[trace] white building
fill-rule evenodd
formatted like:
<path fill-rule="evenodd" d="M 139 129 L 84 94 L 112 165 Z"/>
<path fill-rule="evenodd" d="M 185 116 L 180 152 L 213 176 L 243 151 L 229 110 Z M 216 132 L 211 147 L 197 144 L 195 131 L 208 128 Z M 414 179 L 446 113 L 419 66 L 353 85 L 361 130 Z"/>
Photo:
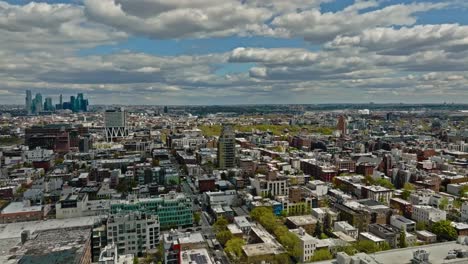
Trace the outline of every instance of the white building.
<path fill-rule="evenodd" d="M 218 206 L 231 206 L 236 198 L 237 198 L 237 195 L 235 190 L 227 190 L 225 191 L 221 191 L 213 192 L 209 191 L 204 193 L 205 194 L 205 198 L 207 202 L 211 207 Z"/>
<path fill-rule="evenodd" d="M 255 179 L 251 179 L 251 184 L 255 189 L 258 196 L 262 196 L 265 197 L 270 195 L 273 196 L 282 195 L 287 196 L 288 194 L 288 187 L 287 180 L 285 179 L 267 180 L 265 176 L 263 175 L 256 175 Z"/>
<path fill-rule="evenodd" d="M 336 231 L 340 231 L 351 237 L 355 238 L 356 240 L 358 237 L 358 230 L 353 226 L 348 223 L 349 222 L 344 221 L 334 222 L 334 230 Z"/>
<path fill-rule="evenodd" d="M 385 203 L 388 203 L 391 197 L 392 197 L 393 191 L 390 189 L 380 186 L 362 186 L 361 188 L 362 192 L 367 192 L 367 198 L 377 201 Z"/>
<path fill-rule="evenodd" d="M 37 149 L 25 151 L 23 153 L 23 157 L 24 161 L 29 163 L 42 161 L 47 160 L 49 160 L 53 155 L 53 150 L 43 149 L 39 147 L 35 148 Z"/>
<path fill-rule="evenodd" d="M 461 221 L 468 221 L 468 202 L 464 202 L 462 205 L 461 210 Z"/>
<path fill-rule="evenodd" d="M 437 222 L 442 220 L 446 220 L 446 211 L 441 210 L 430 206 L 420 205 L 414 205 L 413 208 L 412 219 L 417 222 L 425 222 L 423 223 Z"/>
<path fill-rule="evenodd" d="M 110 200 L 88 200 L 88 195 L 82 193 L 76 194 L 70 193 L 62 198 L 59 202 L 56 203 L 56 218 L 59 219 L 73 218 L 87 216 L 94 216 L 103 215 L 107 214 L 110 208 Z"/>
<path fill-rule="evenodd" d="M 293 233 L 299 238 L 302 251 L 300 258 L 301 262 L 306 262 L 310 261 L 316 249 L 318 243 L 318 239 L 306 233 L 306 231 L 302 228 L 301 228 L 289 230 Z"/>
<path fill-rule="evenodd" d="M 119 254 L 132 254 L 136 255 L 140 253 L 145 253 L 147 250 L 156 249 L 159 243 L 160 225 L 158 216 L 154 215 L 149 215 L 138 212 L 132 212 L 134 213 L 122 214 L 113 214 L 109 216 L 107 223 L 107 233 L 108 243 L 115 243 L 117 246 Z"/>
<path fill-rule="evenodd" d="M 117 248 L 114 244 L 110 244 L 106 246 L 105 246 L 100 253 L 99 257 L 98 264 L 133 264 L 134 259 L 134 255 L 133 254 L 121 255 L 118 254 Z"/>
<path fill-rule="evenodd" d="M 415 222 L 400 215 L 392 215 L 390 219 L 390 224 L 395 227 L 401 230 L 403 229 L 409 232 L 411 232 L 415 230 L 416 226 L 416 222 Z"/>

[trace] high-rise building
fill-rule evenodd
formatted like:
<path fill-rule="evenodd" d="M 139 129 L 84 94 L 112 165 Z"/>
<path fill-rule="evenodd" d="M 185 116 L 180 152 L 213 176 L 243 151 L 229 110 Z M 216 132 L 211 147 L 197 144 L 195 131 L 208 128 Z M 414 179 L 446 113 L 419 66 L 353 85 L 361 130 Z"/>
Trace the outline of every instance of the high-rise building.
<path fill-rule="evenodd" d="M 346 116 L 340 115 L 338 118 L 337 126 L 337 130 L 339 131 L 341 136 L 345 136 L 347 133 L 347 121 L 345 117 Z"/>
<path fill-rule="evenodd" d="M 32 94 L 30 90 L 28 90 L 26 91 L 25 106 L 25 110 L 26 110 L 28 115 L 31 114 L 32 114 Z"/>
<path fill-rule="evenodd" d="M 46 97 L 45 99 L 44 106 L 44 110 L 47 111 L 51 111 L 55 110 L 53 105 L 52 102 L 52 98 L 50 97 Z"/>
<path fill-rule="evenodd" d="M 106 139 L 107 141 L 111 141 L 128 136 L 127 119 L 126 113 L 124 109 L 120 108 L 121 109 L 109 110 L 104 111 L 104 120 Z"/>
<path fill-rule="evenodd" d="M 39 93 L 37 93 L 33 101 L 33 113 L 37 114 L 43 111 L 43 104 L 42 95 Z"/>
<path fill-rule="evenodd" d="M 236 158 L 235 151 L 235 135 L 233 130 L 232 125 L 223 125 L 222 132 L 219 138 L 218 143 L 217 155 L 218 161 L 218 165 L 220 169 L 224 169 L 231 168 L 235 167 L 235 156 Z"/>

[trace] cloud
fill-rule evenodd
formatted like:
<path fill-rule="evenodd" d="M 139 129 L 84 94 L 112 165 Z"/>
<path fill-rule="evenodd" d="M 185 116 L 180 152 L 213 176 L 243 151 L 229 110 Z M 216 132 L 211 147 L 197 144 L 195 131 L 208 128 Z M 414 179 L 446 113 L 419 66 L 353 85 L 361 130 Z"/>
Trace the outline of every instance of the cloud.
<path fill-rule="evenodd" d="M 359 47 L 368 51 L 374 51 L 380 54 L 397 55 L 408 55 L 414 53 L 433 49 L 442 50 L 450 52 L 459 52 L 468 49 L 468 26 L 462 26 L 458 24 L 442 24 L 438 25 L 419 25 L 412 27 L 403 27 L 398 29 L 392 28 L 380 28 L 366 29 L 359 34 L 354 36 L 338 36 L 332 41 L 326 45 L 329 49 Z"/>
<path fill-rule="evenodd" d="M 85 19 L 82 7 L 76 5 L 66 4 L 52 4 L 31 2 L 23 6 L 17 5 L 11 5 L 5 2 L 0 2 L 0 49 L 5 52 L 6 51 L 16 52 L 46 50 L 55 52 L 76 50 L 78 48 L 93 47 L 98 45 L 115 43 L 118 41 L 126 38 L 127 34 L 103 25 L 90 22 Z"/>
<path fill-rule="evenodd" d="M 95 21 L 135 35 L 142 35 L 160 39 L 197 37 L 196 38 L 204 37 L 258 34 L 270 34 L 271 30 L 263 22 L 270 18 L 273 14 L 270 9 L 243 4 L 239 1 L 232 0 L 220 1 L 209 0 L 181 1 L 155 0 L 156 1 L 140 0 L 85 0 L 85 11 L 88 18 Z"/>
<path fill-rule="evenodd" d="M 423 12 L 444 7 L 447 5 L 442 3 L 437 4 L 429 3 L 402 4 L 392 5 L 379 9 L 366 12 L 366 8 L 379 6 L 377 1 L 358 1 L 341 11 L 333 13 L 329 12 L 323 13 L 318 9 L 309 10 L 292 13 L 287 13 L 274 18 L 271 24 L 278 29 L 289 32 L 290 36 L 297 37 L 302 37 L 308 41 L 320 43 L 331 40 L 339 35 L 346 35 L 358 33 L 365 29 L 377 27 L 413 25 L 417 20 L 415 16 L 416 12 Z"/>
<path fill-rule="evenodd" d="M 330 0 L 261 1 L 257 0 L 86 0 L 81 4 L 62 4 L 32 3 L 17 6 L 0 1 L 0 94 L 0 103 L 24 102 L 24 89 L 32 89 L 45 95 L 74 94 L 79 91 L 84 92 L 95 102 L 140 104 L 197 103 L 288 103 L 388 101 L 462 100 L 468 96 L 468 34 L 467 26 L 458 24 L 417 25 L 418 13 L 443 8 L 446 4 L 424 2 L 383 6 L 381 1 L 357 1 L 337 12 L 324 12 L 320 5 Z M 236 36 L 269 36 L 279 38 L 305 39 L 300 48 L 284 47 L 276 43 L 271 44 L 278 48 L 253 47 L 243 43 L 227 52 L 192 55 L 183 54 L 170 56 L 158 55 L 122 49 L 118 44 L 132 37 L 147 37 L 157 39 L 173 39 L 190 42 L 192 38 L 226 37 L 236 42 Z M 106 54 L 84 55 L 80 50 L 116 43 L 115 49 Z M 233 71 L 222 75 L 220 65 L 232 67 Z"/>

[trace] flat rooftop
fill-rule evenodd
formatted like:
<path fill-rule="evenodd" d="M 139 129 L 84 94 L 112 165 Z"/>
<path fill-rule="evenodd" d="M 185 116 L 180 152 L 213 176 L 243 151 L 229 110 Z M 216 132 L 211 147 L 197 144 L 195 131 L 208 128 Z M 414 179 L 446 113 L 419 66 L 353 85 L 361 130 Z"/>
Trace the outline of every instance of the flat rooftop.
<path fill-rule="evenodd" d="M 23 202 L 12 202 L 0 212 L 2 213 L 0 214 L 7 214 L 22 213 L 35 212 L 39 212 L 42 210 L 42 206 L 25 206 Z"/>
<path fill-rule="evenodd" d="M 411 260 L 413 257 L 413 252 L 419 249 L 425 249 L 429 254 L 429 262 L 434 264 L 445 263 L 455 263 L 459 264 L 464 263 L 468 263 L 468 258 L 463 259 L 459 258 L 451 260 L 445 259 L 449 251 L 459 249 L 464 250 L 468 250 L 468 245 L 464 245 L 458 244 L 454 241 L 450 242 L 433 244 L 416 247 L 410 247 L 402 249 L 396 249 L 374 253 L 375 254 L 370 255 L 373 259 L 381 263 L 390 264 L 411 264 Z M 314 262 L 314 264 L 337 264 L 336 259 L 319 262 Z"/>
<path fill-rule="evenodd" d="M 22 230 L 29 230 L 31 233 L 39 231 L 55 229 L 64 228 L 79 227 L 92 226 L 94 223 L 99 221 L 101 217 L 97 216 L 92 216 L 88 217 L 84 217 L 65 219 L 53 219 L 41 221 L 35 221 L 23 222 L 4 224 L 0 224 L 0 239 L 16 238 L 20 238 Z"/>
<path fill-rule="evenodd" d="M 300 216 L 291 216 L 286 218 L 295 225 L 298 226 L 306 225 L 315 224 L 317 223 L 317 219 L 313 216 L 311 215 L 304 215 Z"/>
<path fill-rule="evenodd" d="M 202 248 L 203 249 L 194 249 L 183 251 L 181 253 L 181 264 L 211 264 L 213 263 L 207 250 Z"/>

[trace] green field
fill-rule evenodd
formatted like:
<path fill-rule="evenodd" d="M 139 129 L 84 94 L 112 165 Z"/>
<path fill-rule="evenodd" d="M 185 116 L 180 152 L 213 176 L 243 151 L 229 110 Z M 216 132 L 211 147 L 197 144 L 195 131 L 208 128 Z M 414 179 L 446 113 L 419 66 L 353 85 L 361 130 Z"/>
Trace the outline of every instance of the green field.
<path fill-rule="evenodd" d="M 309 133 L 320 133 L 326 135 L 331 135 L 333 131 L 333 128 L 327 127 L 322 127 L 314 125 L 306 125 L 302 126 L 294 125 L 293 126 L 287 125 L 268 125 L 260 124 L 258 125 L 234 125 L 234 129 L 238 131 L 245 132 L 251 132 L 253 129 L 263 131 L 269 131 L 276 135 L 283 135 L 285 129 L 288 129 L 290 134 L 295 135 L 299 133 L 302 129 L 306 129 Z M 199 127 L 202 131 L 205 136 L 219 136 L 221 132 L 222 126 L 220 125 L 213 125 L 211 126 L 201 126 Z"/>

